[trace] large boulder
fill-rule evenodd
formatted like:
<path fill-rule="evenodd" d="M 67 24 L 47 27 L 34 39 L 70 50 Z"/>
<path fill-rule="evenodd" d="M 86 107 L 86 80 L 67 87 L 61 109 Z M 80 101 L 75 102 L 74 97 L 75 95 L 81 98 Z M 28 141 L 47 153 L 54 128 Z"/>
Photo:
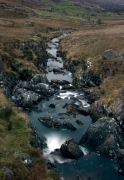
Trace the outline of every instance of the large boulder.
<path fill-rule="evenodd" d="M 80 144 L 84 144 L 88 146 L 96 152 L 97 152 L 103 155 L 108 156 L 110 157 L 118 160 L 122 158 L 123 157 L 124 141 L 124 134 L 122 130 L 119 126 L 114 118 L 102 117 L 104 118 L 100 118 L 98 121 L 91 125 L 83 137 L 81 138 L 80 143 Z"/>
<path fill-rule="evenodd" d="M 40 84 L 37 84 L 33 86 L 32 87 L 33 91 L 43 95 L 52 95 L 54 91 L 53 92 L 53 88 L 52 90 L 51 88 L 48 84 L 42 83 L 38 83 Z"/>
<path fill-rule="evenodd" d="M 103 60 L 111 60 L 115 58 L 116 54 L 114 50 L 113 49 L 109 49 L 105 51 L 102 56 Z"/>
<path fill-rule="evenodd" d="M 107 115 L 107 112 L 104 104 L 100 101 L 95 101 L 90 107 L 90 114 L 94 122 L 95 121 L 96 121 L 100 118 Z"/>
<path fill-rule="evenodd" d="M 20 88 L 16 90 L 14 94 L 15 100 L 17 105 L 19 106 L 26 107 L 31 107 L 35 102 L 35 104 L 40 100 L 42 99 L 42 96 L 32 91 L 28 91 L 25 89 Z"/>
<path fill-rule="evenodd" d="M 70 158 L 73 159 L 77 159 L 84 155 L 84 154 L 79 147 L 77 143 L 74 139 L 68 138 L 70 139 L 68 139 L 61 145 L 60 150 L 64 157 Z"/>
<path fill-rule="evenodd" d="M 124 102 L 122 100 L 118 99 L 116 100 L 115 100 L 113 104 L 109 107 L 107 109 L 108 116 L 112 116 L 116 119 L 118 123 L 124 131 Z"/>

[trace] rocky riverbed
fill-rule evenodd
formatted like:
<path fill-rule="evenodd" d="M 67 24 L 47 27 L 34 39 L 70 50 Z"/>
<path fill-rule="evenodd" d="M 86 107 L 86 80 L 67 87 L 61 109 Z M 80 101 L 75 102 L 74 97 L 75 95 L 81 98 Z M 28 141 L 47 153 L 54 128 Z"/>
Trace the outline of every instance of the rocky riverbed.
<path fill-rule="evenodd" d="M 124 174 L 124 148 L 123 117 L 124 103 L 120 100 L 115 101 L 113 105 L 109 107 L 106 107 L 98 100 L 100 95 L 103 92 L 100 88 L 99 92 L 96 92 L 91 88 L 98 85 L 102 82 L 102 76 L 94 76 L 90 74 L 88 68 L 85 70 L 80 78 L 74 77 L 72 80 L 71 72 L 74 72 L 75 65 L 69 67 L 69 62 L 67 61 L 63 64 L 64 59 L 62 57 L 60 51 L 58 51 L 59 43 L 61 37 L 57 38 L 53 38 L 48 44 L 46 51 L 48 55 L 47 63 L 43 62 L 46 74 L 32 74 L 29 79 L 25 80 L 25 81 L 11 74 L 5 76 L 5 85 L 8 97 L 21 109 L 25 109 L 31 122 L 35 127 L 36 133 L 43 142 L 46 142 L 47 146 L 42 146 L 44 155 L 48 165 L 52 167 L 52 164 L 56 163 L 57 168 L 65 180 L 86 179 L 92 179 L 107 180 L 111 179 L 120 180 L 124 178 L 119 174 Z M 118 171 L 118 163 L 113 161 L 121 162 Z M 113 159 L 115 160 L 112 161 L 106 157 Z M 92 118 L 96 122 L 93 124 Z M 86 88 L 81 91 L 80 88 Z M 68 69 L 67 71 L 64 67 Z"/>

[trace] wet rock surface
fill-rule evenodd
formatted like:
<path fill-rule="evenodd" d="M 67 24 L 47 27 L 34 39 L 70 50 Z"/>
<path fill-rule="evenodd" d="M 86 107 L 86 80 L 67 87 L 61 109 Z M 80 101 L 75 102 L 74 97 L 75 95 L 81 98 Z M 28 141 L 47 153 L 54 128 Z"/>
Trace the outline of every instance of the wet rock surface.
<path fill-rule="evenodd" d="M 82 152 L 77 143 L 78 142 L 73 141 L 75 140 L 68 138 L 70 139 L 68 139 L 61 145 L 60 150 L 64 157 L 75 159 L 77 159 L 81 157 L 81 155 L 82 157 L 84 153 Z"/>
<path fill-rule="evenodd" d="M 7 94 L 12 101 L 14 101 L 17 106 L 20 106 L 24 108 L 30 108 L 34 105 L 32 104 L 37 104 L 40 100 L 44 99 L 49 96 L 53 94 L 54 92 L 54 90 L 49 86 L 48 81 L 46 77 L 46 75 L 42 74 L 38 74 L 34 75 L 34 77 L 30 79 L 32 80 L 26 81 L 19 81 L 19 78 L 15 76 L 12 74 L 8 75 L 7 76 L 4 81 L 5 81 L 6 89 Z"/>
<path fill-rule="evenodd" d="M 120 150 L 120 149 L 124 149 L 124 135 L 123 131 L 122 131 L 114 118 L 102 117 L 104 118 L 100 118 L 98 121 L 91 125 L 85 134 L 80 141 L 80 144 L 85 144 L 87 145 L 94 150 L 94 151 L 106 156 L 108 156 L 110 157 L 118 160 L 122 158 L 122 153 Z"/>
<path fill-rule="evenodd" d="M 124 159 L 122 159 L 122 160 L 119 164 L 118 173 L 121 173 L 119 174 L 124 175 Z"/>
<path fill-rule="evenodd" d="M 38 120 L 47 126 L 51 128 L 60 128 L 61 130 L 62 126 L 62 122 L 61 124 L 60 122 L 56 120 L 51 117 L 41 117 L 39 118 L 38 119 Z"/>
<path fill-rule="evenodd" d="M 41 117 L 37 119 L 39 120 L 39 121 L 45 125 L 51 128 L 64 129 L 74 131 L 77 129 L 70 123 L 71 122 L 65 121 L 62 123 L 55 119 L 51 117 Z"/>

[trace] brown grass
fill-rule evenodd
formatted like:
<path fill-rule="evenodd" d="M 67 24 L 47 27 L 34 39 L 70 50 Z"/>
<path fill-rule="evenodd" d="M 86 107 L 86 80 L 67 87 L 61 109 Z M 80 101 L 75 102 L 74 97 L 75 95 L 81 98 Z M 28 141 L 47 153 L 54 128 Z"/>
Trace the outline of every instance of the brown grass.
<path fill-rule="evenodd" d="M 102 26 L 94 27 L 87 29 L 81 29 L 77 31 L 72 32 L 69 36 L 62 39 L 61 46 L 63 51 L 67 51 L 67 59 L 77 60 L 81 62 L 83 60 L 81 59 L 90 60 L 92 63 L 91 69 L 94 73 L 99 74 L 103 74 L 104 76 L 103 68 L 103 64 L 102 55 L 105 50 L 110 49 L 114 49 L 118 55 L 124 52 L 124 21 L 119 22 L 114 22 L 112 25 L 112 22 L 108 23 L 106 26 Z M 124 84 L 124 80 L 123 76 L 124 72 L 123 71 L 123 67 L 117 71 L 114 76 L 106 78 L 104 80 L 101 86 L 105 91 L 106 92 L 105 96 L 101 98 L 103 100 L 107 102 L 108 100 L 106 99 L 113 99 L 117 98 L 118 91 Z M 114 62 L 119 60 L 121 58 L 117 57 L 114 61 L 108 61 L 108 62 L 107 66 L 112 68 L 112 69 L 116 70 L 116 68 L 114 64 Z M 78 70 L 78 75 L 80 75 L 81 71 L 81 64 Z"/>

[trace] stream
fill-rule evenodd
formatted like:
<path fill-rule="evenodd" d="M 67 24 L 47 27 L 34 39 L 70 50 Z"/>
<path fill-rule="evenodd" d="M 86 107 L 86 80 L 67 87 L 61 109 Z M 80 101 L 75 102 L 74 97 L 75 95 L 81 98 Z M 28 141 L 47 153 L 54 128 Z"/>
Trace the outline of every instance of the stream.
<path fill-rule="evenodd" d="M 39 138 L 46 140 L 48 147 L 43 149 L 43 154 L 45 159 L 49 159 L 50 161 L 55 162 L 60 175 L 66 180 L 77 180 L 77 174 L 82 180 L 86 179 L 87 180 L 123 180 L 124 177 L 117 173 L 118 167 L 118 163 L 111 160 L 105 157 L 95 154 L 85 147 L 80 147 L 84 153 L 84 155 L 78 161 L 65 158 L 61 156 L 50 154 L 54 149 L 59 148 L 64 141 L 69 138 L 72 138 L 78 142 L 87 130 L 89 126 L 93 123 L 90 116 L 85 116 L 78 114 L 76 116 L 72 115 L 66 115 L 66 108 L 61 107 L 66 103 L 79 103 L 83 107 L 88 108 L 89 104 L 85 100 L 83 93 L 79 92 L 75 90 L 70 90 L 64 91 L 60 85 L 60 89 L 56 91 L 54 95 L 49 98 L 49 100 L 45 100 L 41 102 L 37 105 L 41 112 L 37 112 L 33 111 L 27 113 L 30 120 L 32 124 L 36 127 Z M 51 55 L 48 61 L 46 70 L 48 73 L 46 74 L 49 81 L 52 79 L 65 80 L 72 82 L 72 77 L 70 72 L 64 69 L 63 69 L 63 73 L 53 73 L 53 68 L 59 67 L 63 68 L 63 61 L 62 57 L 58 57 L 57 52 L 59 45 L 59 41 L 62 36 L 61 37 L 53 38 L 48 44 L 47 52 Z M 73 131 L 58 129 L 53 129 L 48 127 L 41 123 L 38 119 L 40 117 L 52 117 L 62 122 L 66 120 L 72 123 L 77 129 Z M 84 123 L 84 125 L 80 125 L 76 123 L 76 119 L 81 119 Z M 55 103 L 56 107 L 54 108 L 49 107 L 50 103 Z M 76 101 L 74 100 L 74 96 L 78 100 Z M 67 36 L 64 33 L 63 36 Z"/>

